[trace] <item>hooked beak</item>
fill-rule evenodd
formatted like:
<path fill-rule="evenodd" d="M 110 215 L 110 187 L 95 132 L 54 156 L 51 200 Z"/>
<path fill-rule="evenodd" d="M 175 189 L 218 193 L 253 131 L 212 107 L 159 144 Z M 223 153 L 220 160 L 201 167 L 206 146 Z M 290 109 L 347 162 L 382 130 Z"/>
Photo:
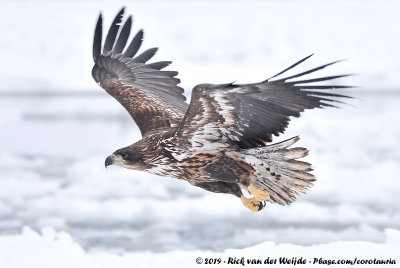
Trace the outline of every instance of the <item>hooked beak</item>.
<path fill-rule="evenodd" d="M 106 167 L 113 164 L 113 160 L 112 156 L 108 156 L 105 161 L 105 167 L 108 168 Z"/>

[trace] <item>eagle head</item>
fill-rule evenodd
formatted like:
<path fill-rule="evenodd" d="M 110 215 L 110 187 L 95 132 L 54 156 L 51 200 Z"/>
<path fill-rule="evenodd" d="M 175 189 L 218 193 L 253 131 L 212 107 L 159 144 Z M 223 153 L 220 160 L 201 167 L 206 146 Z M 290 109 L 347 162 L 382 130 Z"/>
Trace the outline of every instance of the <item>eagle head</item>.
<path fill-rule="evenodd" d="M 147 168 L 147 165 L 145 161 L 145 157 L 139 150 L 135 150 L 135 148 L 130 147 L 126 147 L 117 150 L 111 155 L 106 158 L 105 162 L 105 166 L 107 169 L 107 166 L 112 165 L 116 165 L 131 169 L 139 170 L 143 170 Z"/>

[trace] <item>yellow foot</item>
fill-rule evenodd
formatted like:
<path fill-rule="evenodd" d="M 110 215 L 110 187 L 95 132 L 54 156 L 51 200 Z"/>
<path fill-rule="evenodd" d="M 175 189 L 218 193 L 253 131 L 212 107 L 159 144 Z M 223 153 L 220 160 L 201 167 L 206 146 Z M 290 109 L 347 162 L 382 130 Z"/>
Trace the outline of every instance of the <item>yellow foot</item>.
<path fill-rule="evenodd" d="M 254 212 L 257 212 L 261 210 L 265 207 L 265 201 L 260 201 L 256 198 L 254 197 L 249 199 L 243 196 L 240 197 L 242 198 L 240 198 L 245 207 L 246 207 Z"/>
<path fill-rule="evenodd" d="M 259 201 L 269 200 L 270 198 L 269 193 L 265 191 L 260 188 L 255 187 L 250 184 L 248 187 L 248 189 L 253 196 Z"/>

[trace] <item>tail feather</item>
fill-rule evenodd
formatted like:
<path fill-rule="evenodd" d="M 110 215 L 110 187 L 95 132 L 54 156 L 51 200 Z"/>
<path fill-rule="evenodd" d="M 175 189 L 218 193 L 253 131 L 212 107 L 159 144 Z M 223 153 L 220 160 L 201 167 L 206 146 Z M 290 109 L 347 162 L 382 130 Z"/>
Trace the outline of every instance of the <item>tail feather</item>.
<path fill-rule="evenodd" d="M 300 139 L 299 136 L 295 136 L 295 137 L 288 139 L 278 143 L 273 144 L 269 146 L 267 146 L 269 151 L 275 151 L 285 149 L 297 142 Z M 267 147 L 262 147 L 265 148 Z"/>
<path fill-rule="evenodd" d="M 302 158 L 308 155 L 308 150 L 304 148 L 292 148 L 294 149 L 286 150 L 285 153 L 285 158 L 288 159 L 297 159 Z"/>
<path fill-rule="evenodd" d="M 313 175 L 307 172 L 312 171 L 311 164 L 296 159 L 305 157 L 308 153 L 307 149 L 298 147 L 294 148 L 288 148 L 298 141 L 299 137 L 297 136 L 279 143 L 274 144 L 263 147 L 258 147 L 240 151 L 240 153 L 251 164 L 255 171 L 253 177 L 249 179 L 251 184 L 268 192 L 272 202 L 284 205 L 294 202 L 297 194 L 305 192 L 307 188 L 312 186 L 315 179 Z"/>
<path fill-rule="evenodd" d="M 294 170 L 305 171 L 312 171 L 311 164 L 310 164 L 306 162 L 295 160 L 290 159 L 286 161 L 290 167 Z"/>

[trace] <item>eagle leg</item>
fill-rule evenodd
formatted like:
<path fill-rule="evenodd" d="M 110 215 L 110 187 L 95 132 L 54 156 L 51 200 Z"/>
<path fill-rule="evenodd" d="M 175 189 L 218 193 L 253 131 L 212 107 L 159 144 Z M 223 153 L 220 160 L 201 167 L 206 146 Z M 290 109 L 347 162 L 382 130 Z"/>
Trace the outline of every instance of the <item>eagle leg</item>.
<path fill-rule="evenodd" d="M 240 198 L 245 207 L 246 207 L 252 211 L 255 212 L 261 211 L 265 206 L 266 201 L 260 201 L 256 198 L 255 197 L 251 198 L 246 198 L 246 197 L 242 195 Z"/>
<path fill-rule="evenodd" d="M 269 200 L 270 198 L 270 196 L 268 192 L 260 188 L 254 186 L 250 184 L 248 187 L 249 192 L 259 201 Z"/>

